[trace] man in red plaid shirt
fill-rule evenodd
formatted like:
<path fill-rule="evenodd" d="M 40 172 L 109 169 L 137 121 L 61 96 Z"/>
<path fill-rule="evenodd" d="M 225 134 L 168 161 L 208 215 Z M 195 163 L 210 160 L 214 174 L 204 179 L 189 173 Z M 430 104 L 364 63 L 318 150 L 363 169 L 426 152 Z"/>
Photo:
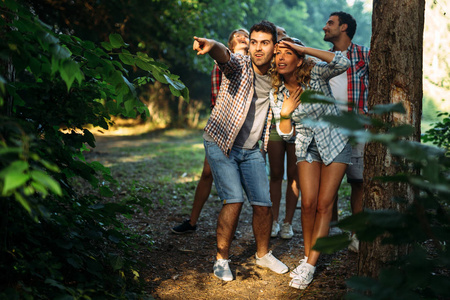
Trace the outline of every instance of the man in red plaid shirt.
<path fill-rule="evenodd" d="M 200 55 L 209 54 L 217 63 L 223 73 L 221 86 L 216 104 L 205 128 L 204 137 L 205 152 L 212 171 L 216 188 L 223 204 L 217 223 L 217 255 L 213 270 L 215 276 L 224 281 L 234 280 L 229 265 L 229 252 L 244 200 L 243 187 L 253 210 L 253 230 L 256 242 L 256 264 L 280 274 L 288 272 L 288 267 L 273 256 L 269 248 L 272 218 L 269 184 L 266 172 L 264 158 L 259 148 L 259 139 L 263 144 L 262 148 L 266 151 L 272 115 L 269 106 L 269 95 L 271 87 L 271 80 L 268 74 L 277 38 L 276 25 L 267 21 L 263 21 L 250 28 L 250 44 L 249 51 L 250 57 L 232 53 L 222 44 L 210 39 L 194 37 L 193 49 Z"/>
<path fill-rule="evenodd" d="M 324 32 L 324 40 L 332 43 L 333 47 L 330 51 L 340 51 L 350 60 L 351 64 L 346 73 L 344 73 L 331 79 L 330 83 L 334 97 L 337 99 L 348 103 L 348 111 L 352 111 L 360 114 L 368 114 L 368 108 L 367 104 L 368 96 L 369 70 L 369 59 L 370 51 L 367 47 L 353 43 L 352 40 L 356 30 L 357 25 L 355 20 L 350 14 L 343 12 L 332 12 L 326 24 L 323 28 Z M 359 143 L 352 146 L 352 165 L 349 165 L 346 172 L 347 177 L 347 181 L 351 186 L 351 204 L 352 214 L 360 213 L 363 209 L 362 203 L 363 189 L 364 143 Z M 351 243 L 348 249 L 357 253 L 359 249 L 359 242 L 354 233 L 351 238 Z M 336 198 L 333 221 L 337 221 L 337 198 Z"/>

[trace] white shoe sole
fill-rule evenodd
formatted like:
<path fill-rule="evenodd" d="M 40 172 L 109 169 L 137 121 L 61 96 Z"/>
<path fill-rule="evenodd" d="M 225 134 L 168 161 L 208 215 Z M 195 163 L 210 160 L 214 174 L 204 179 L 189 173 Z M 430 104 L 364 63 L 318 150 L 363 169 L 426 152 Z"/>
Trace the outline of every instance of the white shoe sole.
<path fill-rule="evenodd" d="M 234 278 L 229 279 L 231 278 L 222 278 L 218 276 L 214 273 L 212 274 L 217 278 L 221 280 L 226 281 L 228 282 L 233 280 Z"/>
<path fill-rule="evenodd" d="M 309 284 L 307 285 L 302 284 L 298 284 L 290 282 L 289 285 L 291 287 L 298 289 L 303 290 L 307 288 Z"/>

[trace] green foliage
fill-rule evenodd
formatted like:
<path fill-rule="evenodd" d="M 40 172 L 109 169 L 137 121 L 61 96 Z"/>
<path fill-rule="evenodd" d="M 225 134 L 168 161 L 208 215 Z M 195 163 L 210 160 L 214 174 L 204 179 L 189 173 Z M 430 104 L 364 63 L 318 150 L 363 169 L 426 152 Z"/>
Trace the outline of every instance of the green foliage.
<path fill-rule="evenodd" d="M 0 184 L 0 205 L 3 216 L 0 226 L 1 242 L 0 266 L 2 270 L 0 298 L 15 299 L 73 299 L 84 298 L 88 299 L 135 298 L 140 295 L 139 273 L 130 253 L 138 240 L 129 236 L 117 216 L 133 214 L 139 201 L 112 202 L 104 198 L 113 196 L 111 188 L 117 184 L 109 169 L 97 162 L 86 163 L 83 153 L 95 145 L 95 138 L 88 128 L 94 125 L 108 130 L 112 116 L 134 117 L 138 114 L 148 113 L 147 107 L 138 100 L 139 86 L 157 81 L 168 85 L 173 95 L 189 100 L 188 90 L 176 75 L 170 73 L 167 67 L 142 52 L 132 53 L 120 34 L 109 34 L 109 41 L 101 43 L 101 47 L 92 42 L 68 34 L 56 33 L 33 14 L 35 10 L 16 1 L 8 0 L 0 4 L 2 15 L 0 50 L 2 73 L 0 84 Z M 87 196 L 79 195 L 73 186 L 74 180 L 80 180 L 94 191 Z M 140 70 L 142 76 L 130 81 L 127 67 Z"/>
<path fill-rule="evenodd" d="M 355 41 L 368 46 L 370 41 L 371 21 L 371 12 L 363 9 L 363 1 L 357 0 L 350 6 L 346 0 L 297 1 L 287 0 L 260 0 L 234 1 L 212 0 L 205 1 L 151 0 L 146 1 L 136 0 L 102 0 L 90 1 L 86 6 L 85 1 L 62 0 L 56 1 L 29 0 L 36 12 L 45 23 L 50 24 L 61 33 L 71 33 L 83 39 L 99 43 L 107 41 L 110 33 L 120 34 L 130 45 L 126 48 L 131 52 L 145 51 L 149 56 L 165 63 L 188 86 L 193 100 L 192 104 L 179 103 L 177 96 L 172 98 L 172 92 L 177 93 L 172 85 L 161 88 L 147 86 L 139 96 L 144 101 L 148 101 L 148 106 L 158 112 L 151 116 L 142 115 L 143 119 L 151 122 L 167 124 L 168 127 L 188 124 L 191 109 L 199 110 L 202 117 L 209 116 L 210 84 L 210 73 L 214 62 L 210 59 L 199 58 L 192 49 L 193 36 L 213 38 L 225 44 L 231 31 L 241 27 L 249 30 L 253 24 L 266 19 L 286 28 L 288 34 L 301 39 L 309 46 L 328 50 L 331 46 L 323 40 L 323 28 L 330 12 L 337 10 L 344 10 L 353 14 L 358 23 Z M 141 73 L 124 62 L 129 72 L 129 78 L 141 77 Z M 201 109 L 196 108 L 198 103 L 202 104 Z"/>
<path fill-rule="evenodd" d="M 448 156 L 450 153 L 450 116 L 448 112 L 439 112 L 437 115 L 438 118 L 442 118 L 441 120 L 433 124 L 433 127 L 427 131 L 422 136 L 423 142 L 429 142 L 445 149 L 446 149 Z"/>
<path fill-rule="evenodd" d="M 429 121 L 431 122 L 436 120 L 436 112 L 438 109 L 437 105 L 436 104 L 433 99 L 433 98 L 426 96 L 424 96 L 422 103 L 422 107 L 423 111 L 422 112 L 422 120 L 425 121 Z"/>
<path fill-rule="evenodd" d="M 402 159 L 398 161 L 399 172 L 394 176 L 377 178 L 381 181 L 396 183 L 406 183 L 413 188 L 414 194 L 413 198 L 396 198 L 391 200 L 405 206 L 404 211 L 390 210 L 367 210 L 339 221 L 337 225 L 342 229 L 355 232 L 362 242 L 372 242 L 378 237 L 382 237 L 382 243 L 399 246 L 409 246 L 411 250 L 408 254 L 395 261 L 391 261 L 380 273 L 378 278 L 352 278 L 347 282 L 352 291 L 346 299 L 442 299 L 450 297 L 448 286 L 449 279 L 450 255 L 447 245 L 450 238 L 449 200 L 450 196 L 450 158 L 445 155 L 447 149 L 423 144 L 405 139 L 412 134 L 413 128 L 408 125 L 394 125 L 381 122 L 379 116 L 388 113 L 404 113 L 403 105 L 379 105 L 373 109 L 371 118 L 349 113 L 337 118 L 327 117 L 324 121 L 343 127 L 351 138 L 363 142 L 375 142 L 384 144 L 391 154 Z M 348 236 L 343 235 L 320 239 L 314 247 L 326 254 L 347 247 L 349 243 Z M 431 130 L 428 137 L 437 143 L 441 141 L 434 136 L 448 120 Z M 364 129 L 365 125 L 371 126 L 371 132 Z M 444 140 L 448 143 L 448 136 Z"/>

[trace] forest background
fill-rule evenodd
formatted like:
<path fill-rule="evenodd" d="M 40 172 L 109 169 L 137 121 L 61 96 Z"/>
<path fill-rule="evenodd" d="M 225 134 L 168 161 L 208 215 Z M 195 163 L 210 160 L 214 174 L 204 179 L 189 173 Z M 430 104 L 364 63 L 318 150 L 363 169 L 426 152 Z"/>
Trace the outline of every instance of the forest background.
<path fill-rule="evenodd" d="M 237 3 L 230 1 L 151 1 L 125 0 L 70 1 L 2 0 L 0 4 L 1 14 L 0 49 L 2 73 L 0 79 L 0 146 L 0 180 L 2 221 L 0 227 L 2 256 L 0 260 L 2 289 L 0 296 L 10 299 L 29 298 L 24 295 L 59 295 L 58 299 L 79 298 L 84 295 L 112 294 L 132 298 L 128 286 L 139 277 L 133 251 L 143 236 L 129 232 L 116 215 L 131 218 L 138 206 L 148 213 L 152 208 L 149 189 L 128 185 L 128 193 L 119 192 L 118 182 L 109 169 L 97 162 L 85 160 L 84 154 L 96 144 L 89 125 L 111 134 L 129 134 L 123 129 L 126 124 L 134 134 L 160 128 L 200 127 L 209 114 L 210 72 L 213 62 L 207 57 L 197 57 L 192 49 L 192 36 L 207 36 L 225 43 L 230 30 L 240 27 L 249 28 L 253 23 L 267 19 L 286 29 L 289 35 L 300 38 L 308 45 L 323 49 L 331 47 L 323 39 L 322 28 L 331 11 L 344 10 L 355 16 L 360 27 L 354 41 L 368 46 L 370 38 L 371 3 L 363 1 L 249 1 Z M 449 77 L 449 60 L 446 49 L 449 43 L 448 1 L 427 1 L 424 46 L 424 81 L 423 118 L 426 124 L 438 118 L 437 110 L 448 111 Z M 421 145 L 423 156 L 419 155 L 417 145 L 411 144 L 409 148 L 400 143 L 390 145 L 393 152 L 415 160 L 414 166 L 424 168 L 425 180 L 417 187 L 429 189 L 430 200 L 448 201 L 448 160 L 439 152 L 439 163 L 435 161 L 437 149 Z M 396 141 L 411 131 L 400 125 L 392 131 L 394 135 L 380 135 L 379 142 Z M 418 261 L 430 267 L 430 258 L 419 260 L 410 256 L 421 271 L 411 282 L 417 287 L 417 280 L 423 280 L 423 267 Z M 445 209 L 433 202 L 437 217 L 430 215 L 440 233 L 440 221 L 448 219 L 438 217 Z M 416 223 L 412 217 L 407 227 L 417 230 L 411 237 L 422 239 L 423 230 L 413 227 Z M 174 170 L 172 163 L 159 170 L 154 163 L 149 164 L 154 171 Z M 153 197 L 160 190 L 171 190 L 165 184 L 150 191 Z M 433 288 L 446 286 L 436 279 L 432 270 Z M 445 136 L 434 131 L 431 139 Z M 379 113 L 398 107 L 378 108 Z M 401 53 L 385 53 L 402 59 Z M 117 124 L 109 131 L 111 118 Z M 448 144 L 448 137 L 443 137 L 444 146 Z M 442 260 L 437 260 L 436 265 L 442 267 Z M 411 184 L 420 183 L 413 177 Z M 401 176 L 393 179 L 410 180 Z M 110 197 L 128 194 L 116 199 Z"/>
<path fill-rule="evenodd" d="M 107 1 L 49 1 L 31 1 L 38 11 L 39 18 L 48 24 L 55 25 L 61 32 L 74 34 L 79 37 L 98 43 L 107 40 L 110 33 L 119 33 L 128 44 L 130 51 L 142 51 L 168 66 L 172 73 L 177 74 L 190 91 L 190 102 L 185 102 L 182 97 L 172 96 L 168 88 L 157 82 L 153 85 L 147 85 L 141 90 L 139 97 L 148 107 L 150 115 L 141 114 L 141 126 L 139 130 L 146 131 L 157 128 L 184 126 L 201 127 L 209 115 L 210 77 L 213 61 L 204 57 L 197 57 L 192 48 L 192 36 L 198 36 L 212 38 L 226 44 L 229 32 L 240 27 L 249 29 L 253 24 L 265 19 L 285 28 L 288 34 L 304 41 L 309 46 L 328 50 L 331 44 L 323 41 L 323 28 L 330 12 L 342 10 L 352 14 L 356 19 L 358 26 L 353 42 L 370 47 L 372 16 L 372 0 L 314 0 L 310 1 L 274 0 L 224 1 L 220 0 L 198 1 L 125 1 L 121 0 Z M 448 111 L 450 107 L 450 57 L 447 50 L 450 40 L 449 0 L 426 2 L 424 40 L 424 69 L 423 130 L 429 129 L 429 124 L 437 120 L 436 111 Z M 117 122 L 117 126 L 110 133 L 127 134 L 131 130 L 123 130 L 124 120 Z M 140 76 L 139 71 L 132 76 Z"/>

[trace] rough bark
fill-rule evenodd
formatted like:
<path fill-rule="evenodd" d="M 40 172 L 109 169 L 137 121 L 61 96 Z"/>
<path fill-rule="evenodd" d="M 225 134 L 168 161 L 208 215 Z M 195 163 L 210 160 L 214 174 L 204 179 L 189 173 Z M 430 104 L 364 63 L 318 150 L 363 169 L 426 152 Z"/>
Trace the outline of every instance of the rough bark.
<path fill-rule="evenodd" d="M 372 21 L 373 31 L 371 42 L 371 49 L 368 104 L 370 110 L 374 105 L 381 104 L 403 103 L 407 114 L 390 114 L 383 116 L 383 121 L 392 124 L 411 124 L 415 129 L 412 140 L 420 141 L 420 124 L 422 109 L 422 74 L 423 36 L 425 0 L 374 0 Z M 385 209 L 403 209 L 392 201 L 392 198 L 397 196 L 411 200 L 413 196 L 411 188 L 407 184 L 381 182 L 373 179 L 376 177 L 393 175 L 398 172 L 397 162 L 399 158 L 393 157 L 383 145 L 376 143 L 368 143 L 365 148 L 364 189 L 363 204 L 365 208 L 374 210 Z M 358 275 L 363 276 L 377 277 L 380 269 L 389 261 L 395 259 L 406 252 L 408 248 L 382 245 L 379 239 L 372 243 L 361 243 L 358 262 Z"/>

